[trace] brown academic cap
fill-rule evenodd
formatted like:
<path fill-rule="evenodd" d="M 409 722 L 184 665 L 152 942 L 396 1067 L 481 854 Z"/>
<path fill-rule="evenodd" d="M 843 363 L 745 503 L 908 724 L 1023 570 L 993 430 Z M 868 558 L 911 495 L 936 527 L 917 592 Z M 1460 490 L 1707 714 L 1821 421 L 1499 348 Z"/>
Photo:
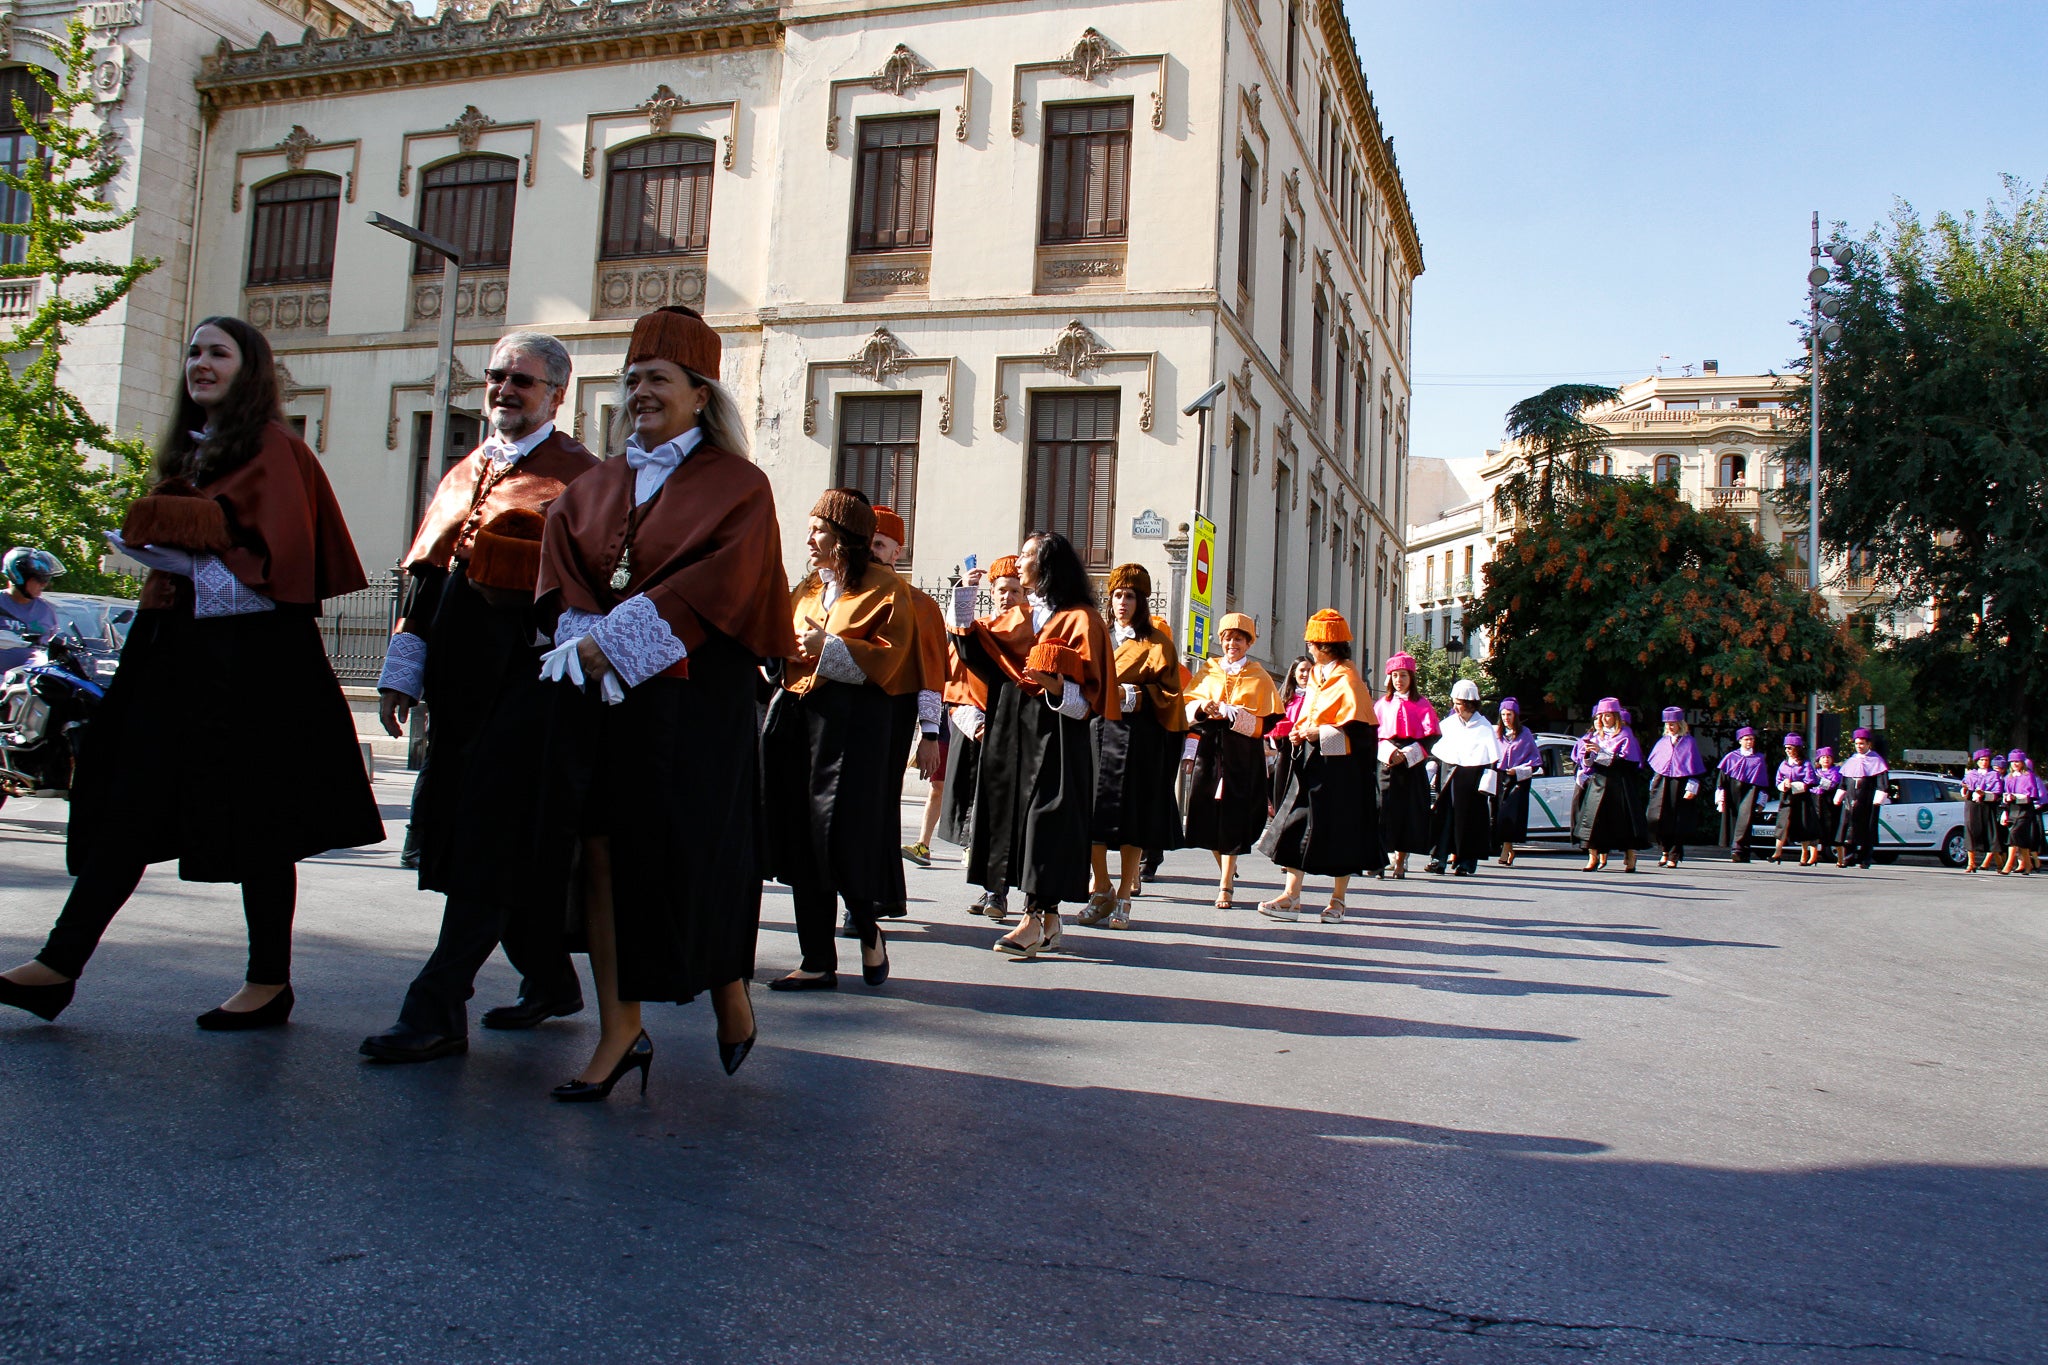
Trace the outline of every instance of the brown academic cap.
<path fill-rule="evenodd" d="M 627 364 L 650 359 L 667 360 L 702 378 L 716 380 L 720 373 L 722 343 L 716 331 L 703 321 L 699 313 L 686 307 L 669 306 L 644 315 L 636 322 L 628 348 Z"/>

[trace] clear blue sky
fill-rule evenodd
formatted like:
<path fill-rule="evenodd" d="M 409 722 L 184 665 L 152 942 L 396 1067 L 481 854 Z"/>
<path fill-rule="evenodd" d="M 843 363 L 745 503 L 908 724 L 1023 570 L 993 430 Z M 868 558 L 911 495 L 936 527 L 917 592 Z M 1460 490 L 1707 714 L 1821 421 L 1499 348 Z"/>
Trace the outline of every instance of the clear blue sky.
<path fill-rule="evenodd" d="M 1782 368 L 1799 343 L 1789 323 L 1802 312 L 1811 210 L 1865 231 L 1903 198 L 1930 221 L 1937 211 L 1981 208 L 2008 171 L 2037 186 L 2048 177 L 2048 0 L 1972 3 L 1778 0 L 1774 3 L 1481 3 L 1464 0 L 1345 0 L 1363 63 L 1407 185 L 1426 259 L 1415 302 L 1414 454 L 1463 460 L 1499 443 L 1502 414 L 1511 403 L 1567 377 L 1613 383 L 1710 357 L 1727 373 Z"/>

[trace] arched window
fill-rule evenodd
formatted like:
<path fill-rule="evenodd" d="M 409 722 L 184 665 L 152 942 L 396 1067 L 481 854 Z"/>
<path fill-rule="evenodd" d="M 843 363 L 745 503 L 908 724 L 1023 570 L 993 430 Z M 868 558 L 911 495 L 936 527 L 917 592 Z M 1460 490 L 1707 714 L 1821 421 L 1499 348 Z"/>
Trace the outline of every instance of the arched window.
<path fill-rule="evenodd" d="M 0 71 L 0 168 L 19 175 L 38 152 L 37 143 L 14 113 L 14 98 L 19 97 L 32 119 L 42 119 L 50 113 L 50 98 L 37 81 L 29 67 L 15 67 Z M 30 202 L 28 194 L 0 186 L 0 223 L 26 223 L 30 216 Z M 18 264 L 26 260 L 27 238 L 11 234 L 0 237 L 0 263 Z"/>
<path fill-rule="evenodd" d="M 1723 454 L 1719 462 L 1719 486 L 1725 489 L 1741 486 L 1746 483 L 1746 457 L 1741 454 Z"/>
<path fill-rule="evenodd" d="M 513 158 L 494 155 L 473 155 L 442 163 L 421 173 L 420 230 L 454 243 L 463 253 L 463 269 L 502 269 L 509 266 L 513 231 L 513 212 L 519 163 Z M 414 274 L 439 272 L 444 261 L 438 252 L 416 247 Z"/>
<path fill-rule="evenodd" d="M 1660 485 L 1676 486 L 1680 482 L 1681 462 L 1678 454 L 1658 454 L 1654 464 L 1654 482 Z"/>
<path fill-rule="evenodd" d="M 251 242 L 246 283 L 252 286 L 292 283 L 326 282 L 332 279 L 341 182 L 336 175 L 309 172 L 289 175 L 256 187 L 253 196 Z"/>
<path fill-rule="evenodd" d="M 707 250 L 712 187 L 713 144 L 707 139 L 677 136 L 646 139 L 613 151 L 607 158 L 608 171 L 601 256 L 610 259 L 666 255 L 702 254 Z"/>

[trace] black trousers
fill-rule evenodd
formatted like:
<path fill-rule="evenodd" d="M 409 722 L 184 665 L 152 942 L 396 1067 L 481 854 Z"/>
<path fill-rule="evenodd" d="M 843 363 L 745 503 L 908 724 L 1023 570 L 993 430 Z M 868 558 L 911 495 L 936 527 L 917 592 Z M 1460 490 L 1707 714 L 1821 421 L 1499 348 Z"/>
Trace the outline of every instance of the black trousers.
<path fill-rule="evenodd" d="M 52 970 L 75 979 L 81 975 L 109 925 L 139 884 L 147 864 L 138 863 L 94 868 L 79 876 L 37 960 Z M 291 934 L 296 898 L 296 865 L 288 862 L 245 876 L 241 883 L 249 949 L 245 980 L 258 985 L 284 985 L 290 980 Z"/>
<path fill-rule="evenodd" d="M 474 995 L 475 976 L 501 944 L 508 960 L 522 976 L 521 999 L 537 1002 L 581 1003 L 580 983 L 559 925 L 538 925 L 532 915 L 509 913 L 499 904 L 482 898 L 451 895 L 447 900 L 436 948 L 408 989 L 399 1017 L 400 1024 L 415 1031 L 451 1037 L 467 1036 L 466 1002 Z"/>
<path fill-rule="evenodd" d="M 835 906 L 841 898 L 829 883 L 805 881 L 791 886 L 791 893 L 802 958 L 801 969 L 806 972 L 837 972 L 837 952 L 834 916 Z M 874 903 L 848 896 L 845 903 L 864 947 L 872 947 L 878 939 L 877 908 Z"/>

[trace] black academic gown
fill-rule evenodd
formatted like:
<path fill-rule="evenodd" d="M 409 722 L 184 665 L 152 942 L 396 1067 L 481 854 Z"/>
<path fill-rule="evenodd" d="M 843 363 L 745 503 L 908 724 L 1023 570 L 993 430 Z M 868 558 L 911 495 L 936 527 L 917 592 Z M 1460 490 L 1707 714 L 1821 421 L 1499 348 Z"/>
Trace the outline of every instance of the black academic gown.
<path fill-rule="evenodd" d="M 1371 721 L 1355 720 L 1341 727 L 1350 752 L 1340 755 L 1324 755 L 1319 739 L 1312 738 L 1295 748 L 1287 788 L 1259 843 L 1258 849 L 1279 866 L 1315 875 L 1352 876 L 1382 870 L 1388 861 L 1380 840 L 1373 769 L 1376 765 L 1376 730 Z"/>
<path fill-rule="evenodd" d="M 1491 769 L 1463 764 L 1445 768 L 1431 813 L 1433 855 L 1462 868 L 1474 869 L 1490 849 L 1499 847 L 1492 835 L 1494 821 L 1491 797 L 1479 788 L 1484 774 Z M 1526 827 L 1526 792 L 1523 801 L 1523 822 Z"/>
<path fill-rule="evenodd" d="M 1091 830 L 1095 781 L 1093 743 L 1089 720 L 1061 716 L 1041 695 L 1011 684 L 977 632 L 952 637 L 965 665 L 987 684 L 990 703 L 980 762 L 966 878 L 973 886 L 1021 888 L 1033 910 L 1052 910 L 1061 902 L 1083 901 L 1089 895 Z"/>
<path fill-rule="evenodd" d="M 900 791 L 909 743 L 917 734 L 916 695 L 891 696 L 870 681 L 851 685 L 818 675 L 804 694 L 780 689 L 770 704 L 763 733 L 766 839 L 773 876 L 787 885 L 822 886 L 847 899 L 888 908 L 902 907 L 906 899 L 900 840 Z"/>
<path fill-rule="evenodd" d="M 1763 798 L 1764 787 L 1732 778 L 1724 771 L 1718 774 L 1718 788 L 1722 795 L 1720 842 L 1731 850 L 1731 858 L 1735 861 L 1749 861 L 1751 854 L 1751 832 Z"/>
<path fill-rule="evenodd" d="M 1698 796 L 1687 797 L 1685 793 L 1688 782 L 1705 782 L 1702 776 L 1669 776 L 1653 773 L 1649 780 L 1645 817 L 1652 835 L 1663 854 L 1677 861 L 1682 860 L 1685 845 L 1696 825 Z"/>
<path fill-rule="evenodd" d="M 1583 788 L 1575 816 L 1574 841 L 1579 847 L 1590 851 L 1639 850 L 1651 847 L 1643 783 L 1644 763 L 1616 758 L 1606 765 L 1595 765 Z"/>
<path fill-rule="evenodd" d="M 1236 733 L 1225 720 L 1202 719 L 1192 727 L 1197 740 L 1182 845 L 1225 855 L 1244 855 L 1257 844 L 1267 823 L 1269 795 L 1265 740 Z M 1269 725 L 1275 718 L 1269 716 L 1261 719 Z"/>

